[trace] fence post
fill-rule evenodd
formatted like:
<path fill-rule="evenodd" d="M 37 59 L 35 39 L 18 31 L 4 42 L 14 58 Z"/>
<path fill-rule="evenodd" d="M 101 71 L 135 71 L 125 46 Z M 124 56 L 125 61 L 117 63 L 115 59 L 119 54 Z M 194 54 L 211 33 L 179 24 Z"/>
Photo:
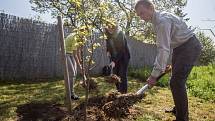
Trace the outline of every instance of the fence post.
<path fill-rule="evenodd" d="M 62 17 L 60 16 L 57 17 L 58 21 L 59 37 L 61 50 L 62 60 L 62 65 L 64 66 L 62 66 L 64 70 L 64 80 L 66 95 L 66 99 L 68 103 L 67 106 L 69 113 L 71 113 L 71 98 L 70 87 L 68 73 L 68 69 L 66 57 L 64 40 L 64 33 L 63 28 Z"/>

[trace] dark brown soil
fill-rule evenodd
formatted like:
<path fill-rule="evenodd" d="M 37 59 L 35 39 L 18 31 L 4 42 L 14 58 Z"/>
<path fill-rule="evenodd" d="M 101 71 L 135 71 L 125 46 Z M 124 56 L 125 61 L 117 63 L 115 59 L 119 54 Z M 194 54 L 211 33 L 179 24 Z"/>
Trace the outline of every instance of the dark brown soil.
<path fill-rule="evenodd" d="M 96 97 L 89 98 L 88 102 L 87 111 L 87 121 L 106 121 L 125 120 L 127 121 L 133 119 L 140 113 L 139 109 L 135 108 L 133 105 L 139 101 L 144 97 L 144 95 L 126 94 L 121 94 L 114 92 L 104 96 Z M 47 103 L 42 104 L 30 103 L 31 104 L 26 104 L 19 107 L 18 106 L 17 112 L 18 120 L 21 121 L 57 121 L 70 119 L 72 121 L 83 121 L 84 119 L 84 107 L 85 103 L 82 103 L 73 109 L 71 115 L 69 115 L 64 106 L 59 104 Z"/>
<path fill-rule="evenodd" d="M 119 83 L 121 82 L 121 78 L 115 74 L 111 74 L 110 76 L 106 76 L 105 79 L 106 82 L 111 83 L 116 83 L 114 84 Z"/>
<path fill-rule="evenodd" d="M 97 90 L 97 84 L 94 79 L 89 79 L 87 80 L 89 84 L 89 91 L 96 90 Z M 81 81 L 80 82 L 81 86 L 86 89 L 87 88 L 86 83 L 87 82 Z"/>
<path fill-rule="evenodd" d="M 65 107 L 63 105 L 51 103 L 30 103 L 18 107 L 16 111 L 17 113 L 18 119 L 16 120 L 21 121 L 59 121 L 65 118 L 68 114 Z"/>

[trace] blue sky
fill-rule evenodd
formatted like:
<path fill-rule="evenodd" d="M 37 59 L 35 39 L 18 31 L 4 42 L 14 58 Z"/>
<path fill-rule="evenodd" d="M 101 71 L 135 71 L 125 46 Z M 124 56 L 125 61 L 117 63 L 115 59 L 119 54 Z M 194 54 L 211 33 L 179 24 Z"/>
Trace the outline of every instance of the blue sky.
<path fill-rule="evenodd" d="M 215 34 L 215 0 L 188 0 L 188 3 L 184 10 L 186 11 L 184 12 L 188 13 L 187 17 L 191 18 L 190 19 L 188 23 L 188 25 L 189 25 L 200 28 L 201 29 L 212 29 Z M 208 31 L 204 30 L 204 32 L 208 33 L 208 35 L 212 37 L 215 41 L 215 37 Z M 204 21 L 206 20 L 214 20 L 212 21 Z"/>
<path fill-rule="evenodd" d="M 212 29 L 215 33 L 215 4 L 215 0 L 188 0 L 188 3 L 184 10 L 185 10 L 185 12 L 189 14 L 186 16 L 190 18 L 188 24 L 189 25 L 203 29 Z M 6 13 L 22 17 L 30 18 L 34 18 L 39 15 L 40 17 L 41 15 L 42 20 L 48 22 L 54 22 L 55 20 L 56 19 L 51 19 L 51 17 L 49 14 L 43 15 L 45 14 L 39 14 L 31 10 L 31 5 L 29 2 L 29 0 L 0 0 L 0 12 L 4 11 Z M 209 31 L 204 30 L 204 32 L 205 32 L 214 39 L 215 39 Z M 214 20 L 214 21 L 204 21 L 206 20 Z"/>

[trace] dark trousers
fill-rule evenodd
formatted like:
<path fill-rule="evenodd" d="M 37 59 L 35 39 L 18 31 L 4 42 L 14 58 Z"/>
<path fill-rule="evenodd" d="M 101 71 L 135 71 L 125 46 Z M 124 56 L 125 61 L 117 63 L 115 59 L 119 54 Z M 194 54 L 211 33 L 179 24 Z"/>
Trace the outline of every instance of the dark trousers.
<path fill-rule="evenodd" d="M 174 49 L 173 48 L 172 65 L 172 76 L 170 82 L 171 91 L 173 96 L 174 101 L 176 110 L 176 120 L 179 121 L 187 121 L 189 120 L 188 115 L 188 101 L 186 87 L 186 81 L 194 65 L 200 54 L 201 49 L 201 45 L 198 39 L 194 36 L 193 36 L 186 42 L 180 46 Z"/>
<path fill-rule="evenodd" d="M 117 90 L 121 93 L 127 93 L 127 86 L 128 88 L 127 79 L 127 74 L 128 68 L 130 57 L 126 55 L 124 55 L 115 65 L 115 67 L 113 69 L 113 73 L 117 75 L 121 78 L 121 82 L 116 84 L 116 86 Z"/>

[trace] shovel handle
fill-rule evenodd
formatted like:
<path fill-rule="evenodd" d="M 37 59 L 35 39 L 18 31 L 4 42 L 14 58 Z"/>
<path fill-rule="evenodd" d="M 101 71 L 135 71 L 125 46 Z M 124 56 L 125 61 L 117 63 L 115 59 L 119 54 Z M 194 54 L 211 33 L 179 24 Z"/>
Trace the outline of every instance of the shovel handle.
<path fill-rule="evenodd" d="M 143 94 L 149 87 L 149 85 L 147 84 L 145 85 L 135 93 L 138 95 Z M 158 80 L 166 74 L 167 73 L 164 73 L 160 75 L 157 79 Z"/>
<path fill-rule="evenodd" d="M 138 95 L 143 94 L 149 87 L 149 85 L 147 84 L 145 85 L 135 93 Z M 171 71 L 172 67 L 169 65 L 168 67 L 167 65 L 165 72 L 161 74 L 161 75 L 157 77 L 157 81 L 167 73 Z"/>

